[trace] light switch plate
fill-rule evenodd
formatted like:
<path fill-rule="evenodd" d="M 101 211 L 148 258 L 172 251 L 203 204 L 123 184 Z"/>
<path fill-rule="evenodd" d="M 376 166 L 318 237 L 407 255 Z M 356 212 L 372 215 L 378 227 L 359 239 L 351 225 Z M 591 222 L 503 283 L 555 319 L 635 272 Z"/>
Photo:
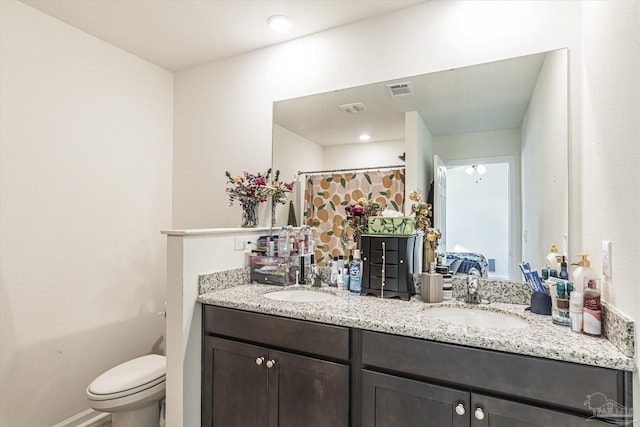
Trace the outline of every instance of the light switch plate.
<path fill-rule="evenodd" d="M 607 240 L 602 240 L 602 274 L 608 278 L 612 278 L 612 242 Z"/>

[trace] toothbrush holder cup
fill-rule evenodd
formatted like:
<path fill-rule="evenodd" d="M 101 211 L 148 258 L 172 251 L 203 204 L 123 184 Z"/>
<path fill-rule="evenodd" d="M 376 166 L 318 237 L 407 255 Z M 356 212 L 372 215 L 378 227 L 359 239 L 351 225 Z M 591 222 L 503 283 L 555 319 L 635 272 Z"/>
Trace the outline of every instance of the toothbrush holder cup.
<path fill-rule="evenodd" d="M 551 315 L 552 311 L 552 302 L 551 297 L 547 293 L 541 292 L 533 292 L 531 296 L 531 304 L 527 309 L 534 313 L 544 315 Z"/>

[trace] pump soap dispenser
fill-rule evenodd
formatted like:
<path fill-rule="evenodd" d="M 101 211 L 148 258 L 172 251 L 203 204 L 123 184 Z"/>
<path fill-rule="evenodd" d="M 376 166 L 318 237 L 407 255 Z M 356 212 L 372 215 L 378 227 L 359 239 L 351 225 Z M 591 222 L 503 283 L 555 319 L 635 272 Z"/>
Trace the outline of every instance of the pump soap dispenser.
<path fill-rule="evenodd" d="M 550 252 L 546 255 L 546 265 L 549 270 L 558 270 L 558 256 L 559 258 L 558 250 L 556 244 L 551 244 Z"/>
<path fill-rule="evenodd" d="M 572 274 L 573 276 L 573 282 L 578 290 L 583 290 L 587 287 L 588 279 L 598 279 L 599 277 L 595 272 L 590 266 L 590 262 L 588 258 L 589 255 L 586 253 L 580 253 L 577 255 L 581 258 L 578 264 L 578 268 L 575 269 Z"/>

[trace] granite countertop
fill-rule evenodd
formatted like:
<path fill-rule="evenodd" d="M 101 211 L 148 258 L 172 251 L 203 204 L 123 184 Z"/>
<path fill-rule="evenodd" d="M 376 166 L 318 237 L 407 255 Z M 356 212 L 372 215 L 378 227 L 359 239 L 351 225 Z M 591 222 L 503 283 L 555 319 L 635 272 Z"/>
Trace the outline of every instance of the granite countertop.
<path fill-rule="evenodd" d="M 496 303 L 474 306 L 455 301 L 432 304 L 422 302 L 417 296 L 408 301 L 360 296 L 330 287 L 314 288 L 307 286 L 293 286 L 285 287 L 251 284 L 206 292 L 197 298 L 200 303 L 323 323 L 350 327 L 467 346 L 545 358 L 601 367 L 631 371 L 636 369 L 634 358 L 626 355 L 606 339 L 573 332 L 567 327 L 552 324 L 550 316 L 537 315 L 523 309 L 527 306 L 517 304 Z M 527 321 L 530 326 L 516 329 L 498 329 L 466 326 L 447 322 L 428 315 L 428 309 L 441 306 L 457 306 L 470 307 L 475 310 L 485 310 L 509 313 Z M 264 297 L 267 292 L 282 290 L 306 289 L 331 293 L 338 297 L 326 301 L 308 302 L 290 302 L 274 300 Z"/>

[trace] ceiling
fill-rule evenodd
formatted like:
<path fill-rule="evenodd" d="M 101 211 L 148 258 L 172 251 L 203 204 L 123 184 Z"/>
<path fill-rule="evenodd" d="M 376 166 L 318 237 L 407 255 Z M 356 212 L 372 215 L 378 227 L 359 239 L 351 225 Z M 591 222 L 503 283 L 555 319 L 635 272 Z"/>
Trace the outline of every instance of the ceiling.
<path fill-rule="evenodd" d="M 320 145 L 337 145 L 357 143 L 361 133 L 369 134 L 372 142 L 403 140 L 405 132 L 405 112 L 418 111 L 433 136 L 438 136 L 496 130 L 520 128 L 547 53 L 526 56 L 439 72 L 410 77 L 276 102 L 274 106 L 274 122 L 283 127 Z M 391 98 L 386 85 L 410 82 L 415 96 Z M 360 102 L 366 106 L 366 111 L 355 113 L 343 112 L 338 105 Z"/>
<path fill-rule="evenodd" d="M 234 56 L 271 45 L 301 37 L 414 5 L 426 0 L 20 0 L 26 4 L 168 70 L 177 71 Z M 267 18 L 274 14 L 285 14 L 294 20 L 294 26 L 288 34 L 273 33 L 267 26 Z"/>

